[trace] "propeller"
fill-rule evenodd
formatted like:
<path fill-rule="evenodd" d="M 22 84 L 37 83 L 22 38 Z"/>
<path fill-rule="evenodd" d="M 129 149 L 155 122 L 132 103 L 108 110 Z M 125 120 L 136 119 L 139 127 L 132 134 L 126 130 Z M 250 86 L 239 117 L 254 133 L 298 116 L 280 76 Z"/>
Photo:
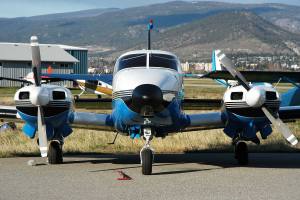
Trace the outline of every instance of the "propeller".
<path fill-rule="evenodd" d="M 284 124 L 282 120 L 279 118 L 278 114 L 276 114 L 271 111 L 266 107 L 263 105 L 260 107 L 265 115 L 276 128 L 285 138 L 290 144 L 295 145 L 299 142 L 298 141 L 286 124 Z M 220 51 L 217 53 L 217 57 L 221 63 L 222 63 L 225 68 L 234 78 L 238 80 L 239 84 L 241 84 L 247 91 L 251 90 L 251 88 L 249 84 L 241 73 L 234 68 L 234 65 L 230 59 L 226 57 L 227 56 Z"/>
<path fill-rule="evenodd" d="M 48 146 L 47 143 L 47 138 L 46 127 L 44 118 L 43 113 L 43 109 L 40 101 L 37 101 L 37 112 L 38 110 L 37 116 L 38 120 L 37 121 L 37 126 L 39 142 L 39 147 L 41 154 L 42 157 L 47 157 Z M 41 77 L 40 79 L 41 71 L 41 61 L 40 50 L 39 46 L 38 39 L 36 36 L 32 36 L 31 39 L 32 62 L 32 69 L 34 77 L 34 83 L 36 87 L 40 87 L 41 85 Z M 36 90 L 38 91 L 42 91 L 41 87 L 40 90 Z"/>

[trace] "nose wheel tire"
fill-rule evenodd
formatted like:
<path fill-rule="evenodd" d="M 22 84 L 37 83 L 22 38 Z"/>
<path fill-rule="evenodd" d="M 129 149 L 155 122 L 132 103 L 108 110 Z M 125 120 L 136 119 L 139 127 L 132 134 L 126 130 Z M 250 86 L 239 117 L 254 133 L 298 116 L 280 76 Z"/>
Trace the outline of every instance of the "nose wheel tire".
<path fill-rule="evenodd" d="M 145 175 L 151 175 L 152 173 L 152 165 L 154 156 L 152 150 L 149 148 L 145 148 L 143 149 L 142 149 L 140 154 L 141 158 L 142 170 L 142 174 Z"/>
<path fill-rule="evenodd" d="M 49 146 L 48 155 L 48 160 L 49 164 L 61 164 L 63 163 L 63 159 L 62 144 L 61 146 L 60 142 L 56 141 L 51 141 Z"/>
<path fill-rule="evenodd" d="M 235 143 L 235 157 L 237 160 L 239 165 L 247 165 L 248 163 L 248 148 L 246 143 L 242 141 Z"/>

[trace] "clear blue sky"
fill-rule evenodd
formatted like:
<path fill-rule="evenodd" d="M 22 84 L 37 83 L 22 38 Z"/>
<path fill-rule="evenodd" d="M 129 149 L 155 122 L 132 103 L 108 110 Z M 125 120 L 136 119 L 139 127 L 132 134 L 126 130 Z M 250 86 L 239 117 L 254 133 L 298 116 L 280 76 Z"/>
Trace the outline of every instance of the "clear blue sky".
<path fill-rule="evenodd" d="M 169 0 L 150 0 L 146 1 L 142 0 L 0 0 L 0 17 L 12 17 L 31 16 L 45 14 L 66 12 L 97 8 L 109 8 L 107 7 L 122 8 L 131 7 L 164 2 L 171 1 Z M 247 3 L 283 3 L 287 4 L 300 5 L 300 0 L 218 0 L 226 2 Z"/>

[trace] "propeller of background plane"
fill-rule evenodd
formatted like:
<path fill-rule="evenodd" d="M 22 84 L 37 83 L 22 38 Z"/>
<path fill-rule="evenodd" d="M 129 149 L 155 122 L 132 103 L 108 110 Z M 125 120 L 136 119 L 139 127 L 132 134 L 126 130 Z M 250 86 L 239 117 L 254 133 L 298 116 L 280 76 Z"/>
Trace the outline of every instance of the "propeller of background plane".
<path fill-rule="evenodd" d="M 255 96 L 259 99 L 258 103 L 255 107 L 260 107 L 265 115 L 270 121 L 285 138 L 290 144 L 295 145 L 299 142 L 298 141 L 286 124 L 284 124 L 282 120 L 279 118 L 278 113 L 274 113 L 267 108 L 264 104 L 265 99 L 265 95 L 264 91 L 253 90 L 248 83 L 241 73 L 234 68 L 234 65 L 230 59 L 226 57 L 226 55 L 221 52 L 219 52 L 218 54 L 217 52 L 217 57 L 222 64 L 225 68 L 247 91 L 247 96 L 249 96 L 249 99 L 254 97 Z"/>
<path fill-rule="evenodd" d="M 36 36 L 32 36 L 31 39 L 32 62 L 32 71 L 34 75 L 34 84 L 36 89 L 35 90 L 33 99 L 32 103 L 37 106 L 37 127 L 39 142 L 39 146 L 40 152 L 42 157 L 47 157 L 47 153 L 48 149 L 47 140 L 46 126 L 43 114 L 43 110 L 42 106 L 46 105 L 49 101 L 49 96 L 45 95 L 47 93 L 41 85 L 41 61 L 40 50 L 39 46 L 38 39 Z"/>

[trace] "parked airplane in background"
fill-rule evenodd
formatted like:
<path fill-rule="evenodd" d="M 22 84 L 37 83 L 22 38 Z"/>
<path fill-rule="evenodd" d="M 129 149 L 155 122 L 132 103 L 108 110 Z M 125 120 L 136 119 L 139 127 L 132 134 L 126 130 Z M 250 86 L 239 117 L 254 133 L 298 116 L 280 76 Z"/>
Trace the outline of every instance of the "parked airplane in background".
<path fill-rule="evenodd" d="M 63 81 L 69 81 L 76 82 L 78 86 L 82 91 L 79 95 L 75 95 L 73 99 L 78 100 L 81 95 L 85 92 L 96 94 L 100 99 L 103 95 L 112 96 L 112 78 L 111 74 L 59 74 L 47 73 L 45 74 L 41 74 L 41 83 L 47 83 Z M 0 80 L 8 80 L 12 81 L 21 82 L 22 86 L 34 84 L 34 76 L 32 72 L 30 72 L 24 77 L 19 79 L 6 77 L 0 77 Z"/>
<path fill-rule="evenodd" d="M 55 81 L 64 81 L 66 80 L 76 82 L 78 86 L 82 91 L 79 95 L 75 95 L 73 99 L 78 100 L 81 95 L 85 92 L 96 94 L 100 99 L 103 95 L 112 96 L 112 75 L 110 74 L 54 74 L 50 73 L 52 74 L 42 74 L 44 80 Z"/>
<path fill-rule="evenodd" d="M 296 88 L 283 95 L 282 101 L 276 89 L 269 84 L 249 84 L 241 74 L 235 70 L 230 60 L 222 52 L 217 53 L 217 58 L 231 74 L 233 79 L 237 79 L 239 85 L 229 88 L 224 94 L 224 106 L 221 111 L 195 114 L 185 114 L 182 109 L 182 103 L 184 99 L 183 86 L 183 78 L 179 60 L 176 55 L 165 51 L 151 50 L 141 50 L 128 52 L 120 56 L 114 68 L 112 94 L 112 114 L 101 114 L 85 112 L 77 112 L 73 109 L 71 92 L 63 87 L 46 84 L 41 84 L 40 61 L 39 47 L 37 39 L 34 35 L 31 39 L 32 53 L 32 70 L 34 74 L 34 85 L 24 87 L 17 91 L 14 98 L 17 106 L 11 110 L 16 110 L 18 114 L 25 122 L 23 132 L 33 140 L 37 131 L 40 149 L 42 157 L 48 156 L 49 164 L 57 164 L 63 161 L 62 147 L 64 143 L 64 139 L 72 133 L 71 125 L 76 124 L 97 126 L 101 129 L 118 131 L 122 135 L 137 138 L 141 136 L 145 139 L 145 144 L 140 153 L 143 174 L 148 175 L 152 174 L 153 152 L 150 143 L 154 137 L 165 137 L 177 133 L 198 130 L 224 128 L 224 132 L 231 138 L 235 147 L 235 157 L 240 164 L 247 164 L 248 160 L 247 141 L 259 143 L 258 131 L 264 140 L 272 133 L 271 122 L 283 135 L 290 144 L 295 145 L 298 141 L 280 118 L 289 120 L 300 118 L 300 100 L 292 103 L 287 99 L 293 99 L 300 89 Z M 101 81 L 106 81 L 100 77 Z"/>

